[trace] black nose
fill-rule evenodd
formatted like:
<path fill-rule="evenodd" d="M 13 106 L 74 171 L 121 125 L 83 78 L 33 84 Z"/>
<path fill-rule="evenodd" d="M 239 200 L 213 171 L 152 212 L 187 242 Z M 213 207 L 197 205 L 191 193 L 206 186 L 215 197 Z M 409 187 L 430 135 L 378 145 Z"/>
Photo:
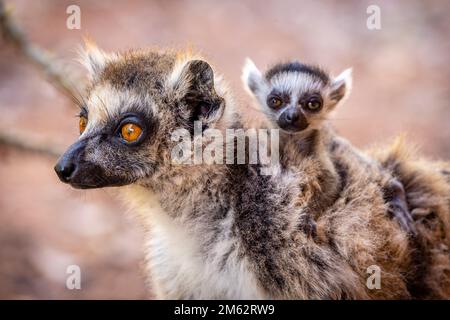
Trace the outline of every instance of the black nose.
<path fill-rule="evenodd" d="M 75 172 L 76 166 L 73 162 L 67 161 L 64 160 L 66 159 L 63 159 L 55 165 L 54 169 L 61 181 L 65 182 L 69 182 L 74 172 Z"/>
<path fill-rule="evenodd" d="M 295 123 L 299 118 L 299 114 L 297 110 L 295 109 L 291 109 L 286 111 L 286 121 L 289 123 Z"/>
<path fill-rule="evenodd" d="M 280 128 L 286 131 L 297 132 L 304 130 L 308 127 L 308 122 L 304 114 L 299 110 L 295 107 L 291 107 L 284 111 L 279 117 L 277 123 Z"/>

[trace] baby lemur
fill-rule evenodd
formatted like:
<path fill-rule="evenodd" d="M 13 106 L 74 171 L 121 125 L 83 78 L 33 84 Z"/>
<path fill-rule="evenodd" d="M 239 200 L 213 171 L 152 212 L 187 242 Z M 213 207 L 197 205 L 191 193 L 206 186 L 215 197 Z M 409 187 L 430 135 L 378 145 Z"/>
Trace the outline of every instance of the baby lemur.
<path fill-rule="evenodd" d="M 213 129 L 224 136 L 228 130 L 241 128 L 237 106 L 224 80 L 208 62 L 195 53 L 166 50 L 135 50 L 122 53 L 108 54 L 91 45 L 85 51 L 83 60 L 89 71 L 90 81 L 80 114 L 80 137 L 61 157 L 54 168 L 60 180 L 76 188 L 115 187 L 130 204 L 146 232 L 145 247 L 147 274 L 152 283 L 152 292 L 159 298 L 186 299 L 201 298 L 292 299 L 411 298 L 418 297 L 410 289 L 411 280 L 424 289 L 425 297 L 444 297 L 449 293 L 442 280 L 447 271 L 433 260 L 427 260 L 428 252 L 418 255 L 425 267 L 415 271 L 416 261 L 411 259 L 413 249 L 405 231 L 394 221 L 386 216 L 386 205 L 380 185 L 374 181 L 365 166 L 346 159 L 347 154 L 337 145 L 334 152 L 339 161 L 334 170 L 341 177 L 336 200 L 317 218 L 317 224 L 327 237 L 325 241 L 316 241 L 305 228 L 308 209 L 296 204 L 300 193 L 299 185 L 314 190 L 318 188 L 313 181 L 301 181 L 310 173 L 281 169 L 278 162 L 264 167 L 258 164 L 215 163 L 182 164 L 173 162 L 172 152 L 180 143 L 174 136 L 174 132 L 184 132 L 193 140 Z M 375 265 L 380 269 L 381 290 L 367 287 L 368 268 Z M 217 139 L 212 141 L 199 140 L 201 144 L 222 143 Z M 200 132 L 192 130 L 196 122 L 201 122 Z M 437 237 L 433 242 L 444 247 L 444 241 Z M 426 280 L 413 276 L 425 274 Z"/>
<path fill-rule="evenodd" d="M 388 204 L 387 209 L 390 215 L 394 216 L 404 229 L 412 234 L 416 233 L 406 202 L 405 194 L 402 184 L 386 172 L 382 175 L 382 170 L 375 162 L 353 148 L 343 139 L 337 136 L 327 121 L 330 115 L 349 95 L 352 84 L 351 69 L 347 69 L 338 76 L 334 78 L 318 67 L 297 62 L 282 63 L 274 65 L 263 75 L 251 60 L 247 59 L 243 72 L 242 79 L 248 92 L 257 99 L 260 110 L 267 116 L 272 127 L 281 129 L 280 143 L 281 149 L 280 156 L 284 167 L 290 170 L 298 170 L 301 174 L 301 194 L 299 198 L 300 205 L 306 206 L 314 217 L 327 208 L 337 199 L 343 182 L 339 172 L 339 164 L 335 153 L 347 152 L 347 158 L 371 170 L 384 192 L 384 197 Z"/>

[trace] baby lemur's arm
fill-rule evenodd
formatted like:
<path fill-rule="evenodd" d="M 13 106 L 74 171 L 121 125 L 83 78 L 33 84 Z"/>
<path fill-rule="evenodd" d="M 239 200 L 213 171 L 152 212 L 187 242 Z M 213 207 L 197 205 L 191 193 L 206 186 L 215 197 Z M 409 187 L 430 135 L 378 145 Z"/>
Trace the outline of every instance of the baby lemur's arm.
<path fill-rule="evenodd" d="M 280 152 L 282 163 L 286 169 L 301 172 L 303 176 L 299 177 L 302 182 L 302 193 L 299 197 L 299 205 L 306 207 L 311 214 L 311 219 L 305 222 L 305 230 L 312 235 L 316 234 L 316 228 L 314 224 L 314 218 L 329 207 L 339 195 L 339 190 L 345 182 L 339 175 L 339 171 L 336 167 L 333 152 L 328 146 L 336 135 L 326 124 L 326 120 L 331 112 L 347 98 L 351 88 L 351 69 L 346 70 L 337 77 L 333 78 L 321 69 L 317 67 L 296 62 L 278 64 L 269 69 L 265 74 L 261 73 L 251 61 L 247 60 L 242 77 L 247 89 L 257 101 L 261 110 L 267 117 L 271 125 L 282 130 L 280 145 Z M 383 197 L 387 205 L 387 213 L 395 219 L 405 231 L 411 234 L 415 234 L 414 225 L 407 204 L 403 187 L 397 179 L 393 178 L 388 181 L 381 179 L 380 186 L 383 192 Z M 355 159 L 364 166 L 370 166 L 370 160 L 356 155 Z M 353 147 L 345 145 L 346 152 L 353 153 Z M 374 175 L 379 176 L 385 174 L 380 172 Z"/>

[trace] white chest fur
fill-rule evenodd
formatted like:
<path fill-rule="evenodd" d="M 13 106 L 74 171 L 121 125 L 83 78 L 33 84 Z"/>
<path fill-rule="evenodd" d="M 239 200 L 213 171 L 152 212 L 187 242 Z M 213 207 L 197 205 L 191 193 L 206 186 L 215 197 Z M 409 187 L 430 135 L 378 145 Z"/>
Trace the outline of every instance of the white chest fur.
<path fill-rule="evenodd" d="M 140 187 L 134 187 L 128 189 L 127 198 L 138 211 L 139 216 L 149 230 L 145 244 L 146 258 L 146 270 L 152 284 L 152 292 L 156 294 L 156 298 L 167 299 L 260 299 L 267 298 L 259 287 L 254 276 L 250 271 L 246 259 L 238 258 L 236 249 L 239 244 L 237 239 L 218 236 L 216 241 L 209 246 L 209 250 L 206 255 L 201 249 L 202 236 L 192 230 L 188 230 L 187 225 L 181 225 L 168 216 L 159 205 L 155 195 Z M 222 221 L 220 230 L 227 230 L 232 218 L 232 213 L 228 218 Z"/>

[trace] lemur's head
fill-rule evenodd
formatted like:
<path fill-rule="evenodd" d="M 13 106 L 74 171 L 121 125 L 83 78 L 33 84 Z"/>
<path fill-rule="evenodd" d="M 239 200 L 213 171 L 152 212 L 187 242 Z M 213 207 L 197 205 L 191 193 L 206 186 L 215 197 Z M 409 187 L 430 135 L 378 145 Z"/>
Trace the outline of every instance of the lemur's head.
<path fill-rule="evenodd" d="M 351 69 L 347 69 L 335 78 L 330 77 L 327 73 L 317 67 L 295 62 L 278 64 L 262 74 L 251 60 L 247 59 L 243 72 L 242 79 L 247 89 L 257 100 L 263 112 L 267 115 L 274 126 L 289 132 L 302 132 L 308 129 L 319 127 L 333 109 L 348 96 L 351 88 Z"/>
<path fill-rule="evenodd" d="M 76 188 L 94 188 L 126 185 L 152 177 L 171 165 L 171 149 L 177 143 L 170 138 L 175 129 L 185 129 L 192 133 L 193 121 L 200 120 L 203 124 L 203 128 L 223 126 L 229 119 L 229 106 L 225 115 L 224 110 L 228 95 L 225 86 L 221 85 L 221 79 L 215 75 L 210 65 L 191 53 L 148 51 L 132 51 L 122 54 L 107 54 L 93 45 L 87 45 L 82 60 L 90 73 L 90 84 L 80 112 L 80 137 L 65 153 L 56 165 L 55 169 L 60 179 Z"/>

